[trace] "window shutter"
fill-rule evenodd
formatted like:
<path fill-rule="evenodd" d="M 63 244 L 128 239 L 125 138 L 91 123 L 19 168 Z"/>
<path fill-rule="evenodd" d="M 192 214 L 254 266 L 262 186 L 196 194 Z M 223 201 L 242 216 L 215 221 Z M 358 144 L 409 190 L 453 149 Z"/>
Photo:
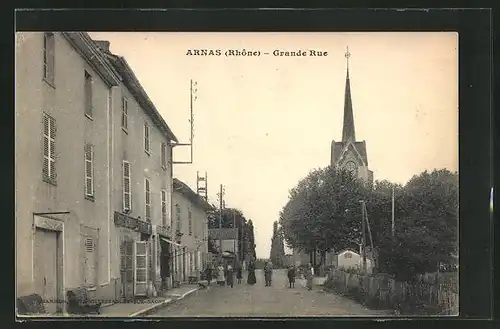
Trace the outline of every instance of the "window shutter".
<path fill-rule="evenodd" d="M 145 179 L 145 204 L 146 212 L 145 216 L 148 221 L 151 217 L 151 202 L 150 187 L 150 183 L 149 179 Z"/>
<path fill-rule="evenodd" d="M 124 129 L 128 129 L 128 103 L 126 98 L 124 96 L 122 99 L 122 126 Z"/>
<path fill-rule="evenodd" d="M 94 166 L 93 161 L 94 163 L 94 157 L 93 146 L 89 144 L 86 144 L 85 147 L 85 195 L 88 196 L 93 196 L 94 194 L 94 178 L 93 174 Z"/>
<path fill-rule="evenodd" d="M 56 178 L 57 178 L 55 164 L 55 149 L 56 127 L 56 120 L 45 113 L 43 115 L 43 166 L 42 170 L 44 178 L 55 182 Z"/>
<path fill-rule="evenodd" d="M 131 208 L 131 172 L 130 163 L 127 161 L 123 161 L 123 206 L 124 210 L 130 210 Z"/>
<path fill-rule="evenodd" d="M 163 143 L 161 145 L 161 164 L 163 168 L 166 168 L 166 145 L 167 144 Z"/>
<path fill-rule="evenodd" d="M 180 231 L 181 229 L 181 213 L 180 206 L 178 205 L 176 205 L 176 227 L 177 231 Z"/>
<path fill-rule="evenodd" d="M 166 192 L 167 191 L 163 190 L 161 192 L 161 197 L 162 215 L 162 222 L 164 226 L 168 226 L 167 225 L 166 221 L 167 223 L 166 201 Z"/>
<path fill-rule="evenodd" d="M 85 87 L 84 93 L 85 91 L 85 112 L 88 116 L 92 117 L 92 77 L 85 69 L 84 73 L 85 83 L 84 89 Z"/>
<path fill-rule="evenodd" d="M 43 48 L 44 54 L 44 78 L 50 82 L 50 83 L 54 83 L 54 70 L 55 58 L 54 60 L 55 54 L 55 45 L 54 34 L 50 32 L 46 32 L 48 33 L 44 33 L 44 50 Z"/>
<path fill-rule="evenodd" d="M 148 249 L 148 241 L 134 241 L 134 273 L 135 271 L 134 280 L 134 296 L 143 296 L 147 295 L 148 273 L 148 266 L 149 262 L 148 257 L 149 254 Z"/>
<path fill-rule="evenodd" d="M 149 153 L 150 149 L 150 135 L 149 126 L 146 122 L 144 125 L 144 145 L 145 151 Z"/>

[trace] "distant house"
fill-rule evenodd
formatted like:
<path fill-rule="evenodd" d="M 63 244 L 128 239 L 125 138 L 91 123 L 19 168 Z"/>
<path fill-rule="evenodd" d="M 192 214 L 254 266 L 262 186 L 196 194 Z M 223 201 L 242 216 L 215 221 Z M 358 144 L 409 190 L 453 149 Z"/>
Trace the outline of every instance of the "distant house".
<path fill-rule="evenodd" d="M 292 257 L 294 265 L 296 266 L 305 265 L 309 263 L 313 263 L 311 261 L 311 255 L 302 251 L 297 250 L 299 249 L 295 249 L 294 248 Z M 335 265 L 336 263 L 336 254 L 333 252 L 327 252 L 325 255 L 324 264 L 321 265 L 326 266 L 324 267 Z M 321 256 L 320 252 L 317 252 L 316 256 L 317 264 L 321 263 Z"/>
<path fill-rule="evenodd" d="M 344 249 L 338 253 L 336 258 L 337 262 L 336 267 L 340 269 L 342 268 L 347 269 L 361 269 L 363 265 L 363 260 L 361 255 L 355 251 L 351 249 Z M 368 273 L 371 273 L 373 268 L 373 262 L 368 256 L 366 260 L 367 265 L 367 269 Z"/>
<path fill-rule="evenodd" d="M 203 268 L 205 263 L 209 260 L 208 247 L 208 213 L 213 210 L 211 205 L 202 197 L 192 190 L 187 184 L 176 178 L 173 178 L 173 197 L 174 219 L 173 226 L 177 240 L 178 247 L 173 250 L 174 256 L 173 269 L 175 281 L 180 283 L 189 281 L 189 277 L 198 277 Z"/>
<path fill-rule="evenodd" d="M 221 249 L 223 253 L 228 252 L 233 254 L 237 254 L 238 242 L 238 233 L 237 228 L 224 228 L 218 229 L 209 229 L 209 236 L 211 240 L 212 240 L 219 250 Z M 222 241 L 222 249 L 220 247 Z"/>

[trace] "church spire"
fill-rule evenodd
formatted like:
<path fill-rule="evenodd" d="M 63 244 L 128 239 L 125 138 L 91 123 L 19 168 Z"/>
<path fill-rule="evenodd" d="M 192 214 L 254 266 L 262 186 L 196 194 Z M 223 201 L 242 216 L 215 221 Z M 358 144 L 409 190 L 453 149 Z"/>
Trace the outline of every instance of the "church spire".
<path fill-rule="evenodd" d="M 355 133 L 353 113 L 351 96 L 349 74 L 349 59 L 351 54 L 349 53 L 348 46 L 345 55 L 347 62 L 347 67 L 346 82 L 345 93 L 344 112 L 343 125 L 342 138 L 342 142 L 346 142 L 350 140 L 355 143 Z"/>

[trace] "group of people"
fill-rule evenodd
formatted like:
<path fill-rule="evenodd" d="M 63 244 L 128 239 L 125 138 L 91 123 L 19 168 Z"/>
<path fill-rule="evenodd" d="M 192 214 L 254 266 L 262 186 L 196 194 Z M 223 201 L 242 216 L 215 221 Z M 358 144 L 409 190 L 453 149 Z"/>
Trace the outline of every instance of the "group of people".
<path fill-rule="evenodd" d="M 221 261 L 217 267 L 216 280 L 217 284 L 222 285 L 226 285 L 234 288 L 234 275 L 236 272 L 237 283 L 241 285 L 242 274 L 242 270 L 241 266 L 237 265 L 234 267 L 237 269 L 233 269 L 233 266 L 229 263 L 225 268 Z M 205 275 L 209 286 L 213 277 L 213 273 L 212 268 L 209 263 L 205 271 Z"/>
<path fill-rule="evenodd" d="M 242 269 L 240 265 L 235 265 L 235 271 L 230 263 L 225 267 L 221 261 L 217 267 L 216 278 L 217 284 L 230 286 L 232 289 L 234 285 L 234 274 L 236 273 L 237 284 L 241 284 L 242 276 Z M 314 273 L 314 269 L 310 263 L 306 267 L 304 275 L 306 282 L 306 287 L 308 290 L 312 290 L 312 286 Z M 273 265 L 270 261 L 265 264 L 264 270 L 265 286 L 271 287 L 272 281 Z M 247 284 L 253 285 L 257 283 L 255 272 L 255 261 L 250 261 L 247 269 L 248 271 Z M 295 288 L 296 269 L 293 265 L 288 268 L 287 276 L 289 283 L 289 288 Z M 209 264 L 204 272 L 209 286 L 213 277 L 212 266 Z"/>
<path fill-rule="evenodd" d="M 306 287 L 308 290 L 312 290 L 313 281 L 314 273 L 314 269 L 310 263 L 305 268 L 304 276 L 306 280 Z M 288 269 L 287 275 L 289 283 L 289 288 L 294 288 L 295 286 L 295 279 L 297 275 L 295 266 L 291 265 Z"/>

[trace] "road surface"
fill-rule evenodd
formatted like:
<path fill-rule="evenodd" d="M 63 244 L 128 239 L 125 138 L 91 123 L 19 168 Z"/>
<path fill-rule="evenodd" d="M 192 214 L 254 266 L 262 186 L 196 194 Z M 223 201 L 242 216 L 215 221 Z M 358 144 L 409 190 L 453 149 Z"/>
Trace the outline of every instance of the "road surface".
<path fill-rule="evenodd" d="M 383 316 L 387 312 L 368 310 L 358 303 L 350 299 L 342 297 L 330 292 L 323 292 L 319 286 L 314 286 L 312 291 L 308 291 L 305 287 L 305 281 L 298 279 L 293 289 L 289 288 L 285 270 L 274 270 L 272 286 L 267 288 L 264 284 L 264 274 L 262 270 L 256 270 L 257 284 L 253 285 L 246 284 L 246 272 L 240 285 L 235 282 L 234 288 L 216 285 L 212 282 L 211 286 L 207 289 L 200 290 L 181 300 L 167 306 L 150 315 L 152 317 L 191 317 L 250 316 L 254 317 L 313 316 Z"/>

